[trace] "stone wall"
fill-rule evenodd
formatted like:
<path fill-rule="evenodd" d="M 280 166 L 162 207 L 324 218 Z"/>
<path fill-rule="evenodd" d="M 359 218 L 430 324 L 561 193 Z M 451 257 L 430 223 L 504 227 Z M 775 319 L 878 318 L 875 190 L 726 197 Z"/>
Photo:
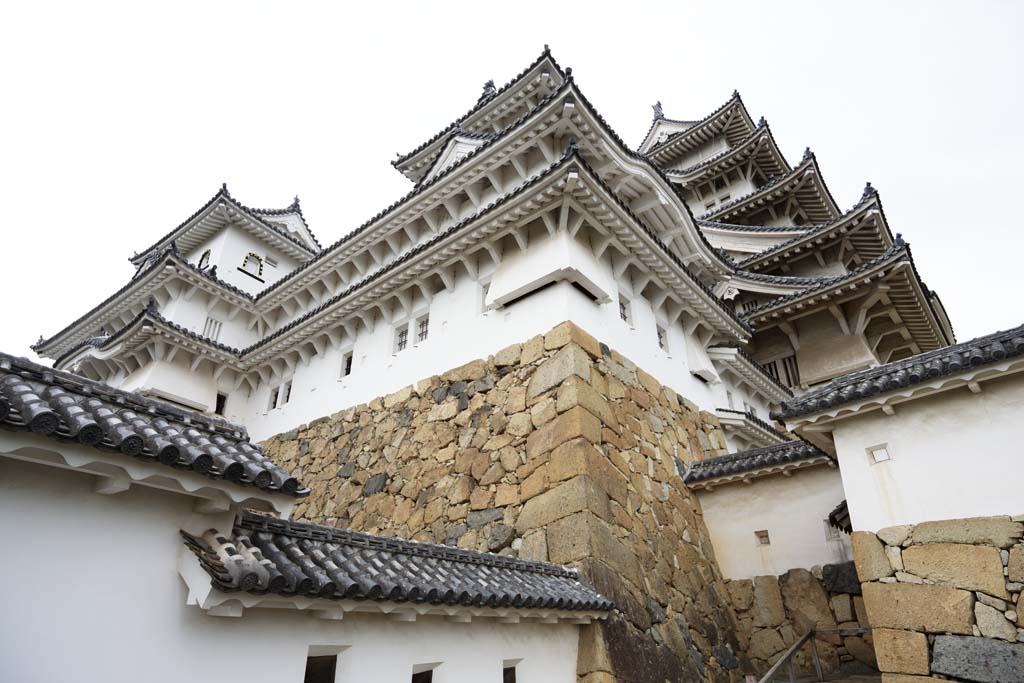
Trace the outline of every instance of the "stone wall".
<path fill-rule="evenodd" d="M 1024 619 L 1018 602 L 1024 586 L 1024 516 L 948 520 L 886 528 L 877 532 L 853 532 L 853 550 L 868 616 L 875 629 L 875 645 L 879 666 L 883 673 L 883 683 L 922 683 L 941 680 L 972 681 L 983 683 L 1018 683 L 1024 680 Z"/>
<path fill-rule="evenodd" d="M 296 507 L 295 518 L 575 566 L 597 589 L 615 601 L 617 608 L 606 622 L 586 627 L 582 634 L 578 670 L 582 681 L 737 681 L 747 669 L 737 636 L 737 626 L 696 497 L 681 483 L 680 464 L 726 452 L 718 419 L 661 385 L 636 365 L 568 322 L 548 333 L 362 405 L 329 416 L 264 442 L 265 452 L 308 484 L 313 493 Z"/>
<path fill-rule="evenodd" d="M 852 562 L 808 569 L 793 569 L 780 576 L 759 576 L 752 579 L 727 581 L 727 588 L 740 624 L 739 638 L 755 670 L 763 673 L 775 662 L 809 629 L 846 629 L 869 628 L 859 582 Z M 875 658 L 870 634 L 841 636 L 828 634 L 817 635 L 816 647 L 825 672 L 833 672 L 859 662 L 862 669 L 876 669 Z M 794 658 L 801 671 L 814 671 L 808 643 Z"/>

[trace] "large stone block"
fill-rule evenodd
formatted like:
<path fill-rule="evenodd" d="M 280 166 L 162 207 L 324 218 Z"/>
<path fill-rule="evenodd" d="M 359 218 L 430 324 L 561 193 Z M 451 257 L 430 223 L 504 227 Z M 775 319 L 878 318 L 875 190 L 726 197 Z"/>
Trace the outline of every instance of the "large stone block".
<path fill-rule="evenodd" d="M 555 487 L 548 491 L 531 499 L 524 505 L 516 523 L 516 528 L 521 535 L 533 529 L 544 527 L 556 520 L 574 513 L 586 510 L 607 521 L 613 519 L 608 495 L 596 487 L 589 476 L 580 475 Z"/>
<path fill-rule="evenodd" d="M 846 622 L 850 622 L 855 620 L 851 596 L 847 594 L 838 594 L 832 596 L 830 600 L 832 610 L 836 620 L 841 623 Z"/>
<path fill-rule="evenodd" d="M 1024 644 L 1011 643 L 985 638 L 940 635 L 935 638 L 931 667 L 933 673 L 976 681 L 980 683 L 1021 683 L 1024 679 Z"/>
<path fill-rule="evenodd" d="M 557 386 L 569 377 L 575 375 L 585 380 L 589 380 L 591 361 L 585 351 L 575 344 L 570 344 L 563 347 L 553 356 L 544 361 L 531 377 L 527 392 L 527 398 L 533 398 Z"/>
<path fill-rule="evenodd" d="M 878 628 L 873 630 L 873 643 L 879 669 L 884 672 L 915 674 L 929 674 L 929 655 L 927 637 L 922 633 L 911 631 Z"/>
<path fill-rule="evenodd" d="M 585 380 L 572 376 L 565 381 L 558 387 L 556 409 L 560 414 L 576 406 L 582 406 L 590 412 L 600 418 L 603 423 L 617 431 L 620 429 L 619 423 L 611 404 L 603 397 Z"/>
<path fill-rule="evenodd" d="M 1019 541 L 1024 533 L 1024 525 L 1013 521 L 1008 517 L 980 517 L 976 518 L 957 519 L 927 522 L 916 525 L 912 533 L 912 540 L 914 544 L 929 543 L 954 543 L 986 545 L 1007 548 Z"/>
<path fill-rule="evenodd" d="M 830 593 L 845 593 L 861 595 L 861 586 L 854 562 L 849 562 L 824 565 L 822 570 L 824 589 Z"/>
<path fill-rule="evenodd" d="M 1003 612 L 981 602 L 976 602 L 974 606 L 976 621 L 982 636 L 989 638 L 996 638 L 1012 642 L 1017 641 L 1017 630 L 1014 624 L 1006 619 Z"/>
<path fill-rule="evenodd" d="M 906 571 L 917 576 L 969 590 L 978 590 L 1003 599 L 1008 599 L 1000 553 L 998 549 L 990 547 L 951 543 L 932 543 L 923 545 L 913 545 L 902 552 L 903 564 Z"/>
<path fill-rule="evenodd" d="M 542 456 L 562 444 L 575 438 L 582 437 L 593 443 L 599 443 L 601 439 L 601 425 L 600 420 L 584 408 L 577 406 L 537 429 L 527 437 L 527 460 Z"/>
<path fill-rule="evenodd" d="M 881 529 L 877 531 L 878 538 L 884 543 L 891 546 L 901 546 L 910 536 L 913 529 L 913 525 L 899 525 Z"/>
<path fill-rule="evenodd" d="M 547 536 L 549 561 L 559 564 L 569 564 L 590 557 L 599 558 L 632 582 L 639 585 L 639 566 L 636 555 L 619 540 L 615 536 L 607 523 L 589 511 L 581 511 L 554 521 L 547 528 Z"/>
<path fill-rule="evenodd" d="M 568 479 L 586 473 L 598 487 L 623 506 L 627 506 L 628 492 L 628 481 L 599 449 L 584 438 L 577 438 L 563 444 L 551 452 L 547 470 L 548 478 L 552 483 Z"/>
<path fill-rule="evenodd" d="M 786 645 L 783 639 L 776 629 L 770 628 L 765 628 L 754 632 L 750 638 L 749 651 L 750 656 L 757 659 L 770 660 L 772 656 L 786 649 Z"/>
<path fill-rule="evenodd" d="M 940 633 L 972 634 L 973 614 L 973 595 L 966 591 L 943 585 L 888 583 L 864 583 L 863 587 L 865 604 L 872 627 Z"/>
<path fill-rule="evenodd" d="M 758 576 L 753 579 L 754 599 L 752 610 L 753 623 L 755 627 L 773 627 L 781 625 L 785 620 L 785 613 L 782 596 L 779 587 L 777 578 L 773 576 Z"/>
<path fill-rule="evenodd" d="M 885 552 L 882 544 L 876 535 L 870 532 L 854 531 L 851 536 L 856 572 L 861 582 L 873 581 L 893 575 L 894 571 Z"/>
<path fill-rule="evenodd" d="M 876 653 L 872 645 L 863 638 L 859 636 L 849 636 L 842 641 L 847 650 L 856 660 L 873 668 L 878 668 Z"/>
<path fill-rule="evenodd" d="M 945 679 L 940 679 L 935 677 L 903 674 L 883 673 L 881 683 L 945 683 Z"/>
<path fill-rule="evenodd" d="M 753 605 L 754 599 L 753 582 L 747 578 L 743 580 L 733 580 L 728 582 L 726 586 L 730 599 L 735 609 L 739 611 L 747 611 Z"/>
<path fill-rule="evenodd" d="M 829 604 L 828 598 L 820 582 L 807 569 L 792 569 L 781 576 L 779 582 L 785 608 L 790 618 L 799 633 L 803 633 L 810 629 L 835 629 L 837 624 Z"/>
<path fill-rule="evenodd" d="M 570 321 L 566 321 L 552 329 L 544 338 L 544 350 L 553 350 L 564 346 L 570 343 L 575 343 L 595 359 L 603 356 L 600 343 L 591 335 Z"/>
<path fill-rule="evenodd" d="M 1008 580 L 1017 583 L 1024 583 L 1024 546 L 1018 546 L 1011 548 L 1009 552 L 1008 569 Z"/>

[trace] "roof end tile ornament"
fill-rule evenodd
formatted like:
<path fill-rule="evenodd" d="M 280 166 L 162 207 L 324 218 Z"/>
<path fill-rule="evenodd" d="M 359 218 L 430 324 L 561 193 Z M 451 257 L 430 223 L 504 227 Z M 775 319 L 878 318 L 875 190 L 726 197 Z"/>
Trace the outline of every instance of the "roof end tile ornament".
<path fill-rule="evenodd" d="M 862 200 L 867 198 L 873 196 L 877 195 L 877 190 L 872 185 L 869 180 L 865 185 L 862 195 Z"/>
<path fill-rule="evenodd" d="M 665 118 L 663 109 L 661 101 L 656 101 L 656 103 L 652 106 L 654 119 L 655 121 L 660 120 Z"/>
<path fill-rule="evenodd" d="M 494 98 L 497 92 L 494 80 L 491 79 L 485 82 L 481 96 L 478 100 L 478 104 Z"/>

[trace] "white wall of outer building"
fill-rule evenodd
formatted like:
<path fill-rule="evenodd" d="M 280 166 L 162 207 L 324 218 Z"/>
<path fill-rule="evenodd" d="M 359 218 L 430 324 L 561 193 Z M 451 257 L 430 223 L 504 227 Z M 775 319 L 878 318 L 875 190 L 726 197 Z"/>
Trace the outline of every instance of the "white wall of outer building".
<path fill-rule="evenodd" d="M 228 400 L 228 417 L 244 423 L 254 438 L 261 439 L 402 388 L 475 359 L 484 358 L 513 343 L 524 342 L 569 319 L 705 410 L 726 406 L 726 386 L 720 382 L 707 384 L 692 375 L 688 366 L 687 347 L 698 355 L 707 353 L 679 324 L 667 326 L 668 352 L 658 348 L 656 316 L 648 301 L 632 293 L 628 282 L 616 282 L 608 262 L 595 260 L 589 252 L 573 250 L 574 266 L 600 287 L 614 288 L 607 303 L 595 303 L 566 281 L 532 293 L 509 306 L 484 311 L 483 285 L 465 276 L 458 277 L 452 290 L 439 292 L 429 305 L 430 329 L 428 340 L 420 345 L 415 342 L 415 329 L 410 329 L 410 348 L 394 353 L 394 327 L 379 319 L 370 332 L 361 326 L 353 344 L 334 348 L 295 369 L 289 404 L 268 410 L 270 393 L 282 380 L 260 386 L 239 409 L 240 400 Z M 553 272 L 564 268 L 564 249 L 532 249 L 525 254 L 537 258 L 521 271 L 524 281 L 538 279 L 537 260 L 549 259 L 546 270 Z M 631 325 L 620 319 L 618 303 L 620 293 L 630 298 Z M 349 377 L 341 377 L 342 361 L 347 352 L 353 352 L 353 371 Z M 764 402 L 750 399 L 764 410 Z M 503 288 L 510 292 L 514 285 L 506 283 Z M 586 254 L 591 263 L 580 263 Z M 428 310 L 424 307 L 413 318 Z M 746 394 L 737 388 L 737 396 Z"/>
<path fill-rule="evenodd" d="M 146 681 L 156 683 L 247 681 L 251 683 L 301 683 L 310 645 L 344 650 L 339 658 L 337 682 L 408 683 L 414 665 L 441 662 L 432 679 L 437 683 L 474 683 L 501 680 L 502 661 L 519 659 L 518 681 L 575 683 L 579 626 L 565 624 L 503 624 L 491 619 L 459 624 L 425 617 L 411 623 L 397 623 L 382 616 L 348 614 L 343 621 L 320 620 L 309 614 L 279 609 L 248 610 L 239 618 L 210 617 L 197 607 L 185 605 L 187 590 L 177 570 L 182 541 L 177 531 L 190 521 L 192 498 L 138 487 L 112 497 L 92 493 L 92 476 L 0 458 L 0 516 L 18 522 L 5 525 L 4 542 L 12 552 L 4 569 L 3 610 L 0 620 L 0 680 L 22 683 Z"/>
<path fill-rule="evenodd" d="M 833 433 L 854 530 L 876 531 L 889 526 L 955 518 L 1024 513 L 1020 474 L 1022 468 L 1021 445 L 1024 440 L 1024 374 L 1020 373 L 982 383 L 982 393 L 973 395 L 966 387 L 896 405 L 893 417 L 875 411 L 836 422 Z M 866 450 L 885 443 L 892 458 L 888 461 L 872 464 Z"/>
<path fill-rule="evenodd" d="M 753 479 L 750 484 L 737 482 L 698 492 L 705 523 L 709 530 L 717 559 L 724 575 L 731 579 L 745 579 L 760 575 L 779 575 L 793 568 L 809 568 L 815 566 L 852 560 L 848 536 L 837 531 L 835 540 L 829 540 L 825 521 L 829 513 L 844 499 L 843 482 L 837 469 L 824 466 L 816 466 L 795 472 L 789 477 L 775 475 Z M 768 530 L 770 545 L 760 545 L 755 534 L 759 530 Z"/>

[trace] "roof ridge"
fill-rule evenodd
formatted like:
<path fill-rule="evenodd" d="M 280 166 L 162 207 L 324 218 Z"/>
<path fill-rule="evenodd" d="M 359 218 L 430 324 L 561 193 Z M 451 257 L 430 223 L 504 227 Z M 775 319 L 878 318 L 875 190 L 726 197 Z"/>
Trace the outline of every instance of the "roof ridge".
<path fill-rule="evenodd" d="M 684 130 L 671 134 L 662 142 L 651 148 L 645 155 L 653 154 L 662 149 L 675 140 L 720 115 L 731 106 L 737 103 L 745 108 L 738 90 L 734 89 L 733 93 L 725 102 L 703 118 L 693 121 L 691 126 Z M 690 123 L 687 121 L 679 121 L 668 119 L 661 119 L 668 121 L 674 121 L 680 123 Z M 644 139 L 649 135 L 654 124 L 653 123 Z"/>

